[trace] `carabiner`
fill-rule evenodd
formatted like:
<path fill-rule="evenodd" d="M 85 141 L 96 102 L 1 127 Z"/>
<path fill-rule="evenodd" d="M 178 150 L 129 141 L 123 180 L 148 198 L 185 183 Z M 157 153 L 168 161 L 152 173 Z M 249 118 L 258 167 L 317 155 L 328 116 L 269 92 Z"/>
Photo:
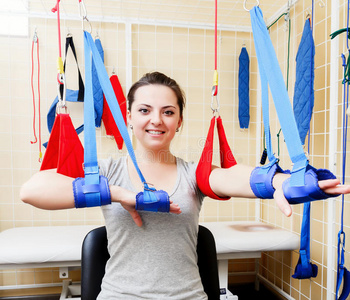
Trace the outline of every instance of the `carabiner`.
<path fill-rule="evenodd" d="M 58 73 L 57 78 L 58 82 L 57 83 L 57 88 L 58 102 L 57 107 L 60 108 L 66 108 L 66 84 L 65 77 L 64 73 Z M 63 85 L 63 93 L 61 96 L 61 85 Z"/>
<path fill-rule="evenodd" d="M 214 115 L 216 112 L 218 117 L 220 115 L 219 110 L 220 107 L 218 98 L 217 97 L 217 96 L 212 95 L 211 108 L 213 112 Z M 216 108 L 214 108 L 214 96 L 216 99 Z M 214 86 L 213 88 L 215 88 Z"/>
<path fill-rule="evenodd" d="M 243 5 L 244 11 L 245 9 L 248 13 L 250 11 L 246 8 L 246 4 L 247 0 L 244 0 Z M 259 6 L 260 2 L 259 4 L 259 0 L 256 0 L 257 4 L 256 6 Z"/>
<path fill-rule="evenodd" d="M 79 8 L 79 14 L 82 20 L 82 29 L 84 32 L 84 21 L 87 21 L 89 23 L 90 29 L 90 33 L 92 33 L 92 26 L 88 18 L 87 17 L 87 12 L 86 7 L 83 0 L 79 0 L 79 4 L 78 2 Z"/>

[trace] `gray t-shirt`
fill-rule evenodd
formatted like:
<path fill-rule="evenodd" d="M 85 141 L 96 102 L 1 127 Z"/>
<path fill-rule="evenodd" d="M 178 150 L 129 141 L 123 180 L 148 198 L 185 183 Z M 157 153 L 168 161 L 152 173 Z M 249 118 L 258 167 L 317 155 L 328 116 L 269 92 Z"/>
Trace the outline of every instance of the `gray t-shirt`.
<path fill-rule="evenodd" d="M 106 265 L 106 272 L 101 286 L 102 290 L 97 299 L 102 300 L 121 299 L 119 300 L 137 299 L 176 300 L 185 299 L 198 300 L 207 299 L 201 281 L 197 265 L 197 255 L 196 251 L 198 231 L 199 214 L 204 196 L 198 188 L 195 175 L 196 165 L 177 158 L 177 179 L 173 191 L 169 194 L 171 200 L 181 208 L 182 213 L 178 215 L 165 213 L 158 213 L 142 211 L 139 212 L 143 222 L 143 227 L 137 227 L 128 212 L 118 203 L 113 203 L 102 208 L 106 223 L 108 242 L 108 249 L 111 256 Z M 117 185 L 135 192 L 139 192 L 132 185 L 127 169 L 126 156 L 116 160 L 109 159 L 100 161 L 100 174 L 107 177 L 110 184 Z"/>

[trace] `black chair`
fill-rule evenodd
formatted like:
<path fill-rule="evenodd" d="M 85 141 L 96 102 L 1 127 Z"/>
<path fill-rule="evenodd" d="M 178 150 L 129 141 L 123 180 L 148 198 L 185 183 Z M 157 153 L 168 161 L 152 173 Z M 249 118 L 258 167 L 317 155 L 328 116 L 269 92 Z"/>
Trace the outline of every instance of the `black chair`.
<path fill-rule="evenodd" d="M 105 265 L 110 256 L 109 255 L 107 247 L 107 242 L 106 227 L 99 227 L 89 232 L 84 239 L 82 247 L 81 290 L 81 300 L 95 300 L 101 289 L 101 284 L 105 271 Z M 211 232 L 206 228 L 200 225 L 199 228 L 197 249 L 199 270 L 203 286 L 209 300 L 219 300 L 220 298 L 219 282 L 216 251 L 215 241 Z"/>

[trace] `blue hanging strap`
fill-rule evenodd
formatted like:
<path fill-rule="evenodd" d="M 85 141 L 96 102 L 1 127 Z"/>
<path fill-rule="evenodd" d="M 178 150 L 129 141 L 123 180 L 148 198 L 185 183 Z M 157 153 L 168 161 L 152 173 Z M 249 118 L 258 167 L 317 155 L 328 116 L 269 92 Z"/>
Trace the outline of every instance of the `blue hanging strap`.
<path fill-rule="evenodd" d="M 310 19 L 307 19 L 305 22 L 301 41 L 300 42 L 296 58 L 296 79 L 294 92 L 293 105 L 294 116 L 297 123 L 301 143 L 304 144 L 306 136 L 309 130 L 314 102 L 314 60 L 315 48 L 312 33 L 312 29 Z M 310 218 L 311 206 L 310 202 L 304 203 L 302 224 L 301 229 L 300 254 L 298 262 L 295 268 L 295 272 L 292 276 L 297 279 L 304 279 L 318 276 L 317 275 L 317 265 L 311 263 L 310 250 Z"/>
<path fill-rule="evenodd" d="M 298 279 L 305 279 L 317 276 L 318 270 L 317 265 L 311 263 L 310 252 L 310 206 L 310 202 L 306 202 L 308 203 L 304 203 L 303 218 L 301 232 L 300 247 L 299 254 L 299 259 L 297 264 L 295 268 L 295 271 L 292 277 Z"/>
<path fill-rule="evenodd" d="M 268 84 L 266 73 L 265 75 L 264 67 L 259 59 L 258 61 L 259 71 L 260 71 L 262 108 L 263 113 L 264 133 L 264 141 L 266 145 L 266 155 L 269 160 L 268 164 L 260 167 L 256 167 L 251 174 L 250 183 L 252 190 L 257 197 L 263 199 L 272 199 L 275 190 L 272 185 L 272 181 L 274 176 L 277 172 L 282 173 L 290 173 L 289 170 L 282 170 L 278 164 L 279 160 L 275 156 L 273 152 L 271 140 L 270 126 L 269 117 L 269 105 Z M 261 57 L 260 48 L 256 47 L 257 57 Z"/>
<path fill-rule="evenodd" d="M 344 220 L 344 204 L 345 198 L 343 194 L 342 197 L 341 222 L 341 227 L 338 233 L 337 256 L 337 273 L 336 294 L 335 299 L 343 300 L 347 299 L 347 298 L 350 293 L 350 271 L 348 271 L 344 265 L 345 261 L 344 254 L 345 256 L 345 243 Z M 342 142 L 343 146 L 342 169 L 342 184 L 345 184 L 346 166 L 347 132 L 348 122 L 348 118 L 346 114 L 348 107 L 349 85 L 349 81 L 344 79 L 343 84 L 343 124 L 343 129 Z M 346 75 L 347 64 L 344 54 L 342 54 L 343 67 L 344 71 L 344 78 Z M 338 299 L 340 289 L 342 282 L 343 284 L 343 289 Z M 347 33 L 349 32 L 348 25 L 347 27 Z M 348 12 L 349 10 L 349 0 L 348 2 Z M 347 41 L 348 46 L 348 38 Z M 350 50 L 349 55 L 350 57 Z"/>
<path fill-rule="evenodd" d="M 240 127 L 242 129 L 248 128 L 250 119 L 249 108 L 249 56 L 246 47 L 242 47 L 241 52 L 239 58 L 239 70 L 238 87 L 239 105 L 238 112 Z"/>
<path fill-rule="evenodd" d="M 164 211 L 169 212 L 170 206 L 169 195 L 163 191 L 156 191 L 154 187 L 149 187 L 138 166 L 129 135 L 121 112 L 119 106 L 115 103 L 118 103 L 106 71 L 99 53 L 89 32 L 84 31 L 84 44 L 85 52 L 86 68 L 90 70 L 89 74 L 86 74 L 86 94 L 90 94 L 84 98 L 90 103 L 84 107 L 84 117 L 85 131 L 89 131 L 88 137 L 85 137 L 85 178 L 86 184 L 97 185 L 99 180 L 96 149 L 96 144 L 93 112 L 92 89 L 92 84 L 88 84 L 87 81 L 91 81 L 91 55 L 92 54 L 93 61 L 96 67 L 96 72 L 105 97 L 123 139 L 128 150 L 131 159 L 144 186 L 144 191 L 138 195 L 136 206 L 139 210 L 143 209 L 153 211 Z M 91 193 L 91 197 L 96 200 L 91 200 L 98 204 L 97 195 L 98 193 Z M 85 123 L 85 118 L 89 119 Z"/>

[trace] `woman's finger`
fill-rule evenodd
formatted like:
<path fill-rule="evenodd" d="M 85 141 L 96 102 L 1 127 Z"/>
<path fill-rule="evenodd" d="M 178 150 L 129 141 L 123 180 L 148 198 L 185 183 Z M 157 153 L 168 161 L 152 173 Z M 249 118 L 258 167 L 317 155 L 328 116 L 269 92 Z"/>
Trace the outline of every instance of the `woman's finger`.
<path fill-rule="evenodd" d="M 285 215 L 288 217 L 291 216 L 292 212 L 292 209 L 290 205 L 284 196 L 283 192 L 280 188 L 279 190 L 276 190 L 274 194 L 274 198 L 276 202 L 276 204 L 283 213 Z"/>
<path fill-rule="evenodd" d="M 129 211 L 130 214 L 135 223 L 138 227 L 142 227 L 142 220 L 140 216 L 136 210 L 131 210 L 133 211 Z"/>

